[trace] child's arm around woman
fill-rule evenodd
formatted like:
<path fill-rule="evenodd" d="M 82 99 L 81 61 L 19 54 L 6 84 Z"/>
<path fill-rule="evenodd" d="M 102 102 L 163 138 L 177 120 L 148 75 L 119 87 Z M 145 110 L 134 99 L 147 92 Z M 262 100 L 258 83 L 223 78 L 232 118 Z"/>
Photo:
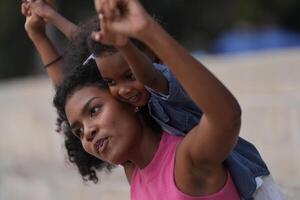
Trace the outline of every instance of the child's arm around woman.
<path fill-rule="evenodd" d="M 113 31 L 121 33 L 140 40 L 149 46 L 171 70 L 198 106 L 202 108 L 203 114 L 198 126 L 190 131 L 177 148 L 175 168 L 175 181 L 178 187 L 183 191 L 192 194 L 204 194 L 216 192 L 224 185 L 226 181 L 227 173 L 222 163 L 226 159 L 236 142 L 239 132 L 241 120 L 241 110 L 239 105 L 235 98 L 217 78 L 213 74 L 194 58 L 177 42 L 159 25 L 148 15 L 137 0 L 131 0 L 125 1 L 117 0 L 105 1 L 95 0 L 95 4 L 97 12 L 102 14 L 107 18 L 108 22 L 107 27 Z M 117 10 L 124 8 L 124 10 Z"/>

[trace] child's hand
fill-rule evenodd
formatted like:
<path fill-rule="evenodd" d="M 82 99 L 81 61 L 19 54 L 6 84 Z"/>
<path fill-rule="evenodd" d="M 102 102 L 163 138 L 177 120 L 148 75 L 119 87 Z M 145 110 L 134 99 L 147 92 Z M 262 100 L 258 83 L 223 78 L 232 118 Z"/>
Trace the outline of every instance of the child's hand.
<path fill-rule="evenodd" d="M 100 31 L 98 32 L 94 32 L 92 33 L 92 37 L 95 41 L 108 45 L 112 45 L 117 47 L 121 47 L 126 45 L 127 43 L 128 45 L 129 40 L 128 36 L 115 32 L 111 31 L 108 26 L 106 18 L 101 14 L 99 15 L 100 25 Z"/>
<path fill-rule="evenodd" d="M 43 19 L 46 22 L 48 22 L 49 19 L 56 11 L 51 5 L 44 0 L 27 0 L 29 4 L 32 11 L 33 12 Z"/>
<path fill-rule="evenodd" d="M 31 39 L 35 39 L 32 37 L 39 36 L 45 36 L 45 23 L 42 18 L 37 15 L 33 12 L 32 11 L 28 2 L 24 2 L 21 6 L 21 12 L 26 18 L 25 24 L 24 26 L 26 31 L 28 35 Z"/>
<path fill-rule="evenodd" d="M 130 37 L 138 38 L 148 31 L 148 29 L 154 21 L 148 14 L 137 0 L 94 0 L 96 11 L 100 17 L 102 14 L 104 20 L 105 18 L 107 30 L 129 36 Z"/>

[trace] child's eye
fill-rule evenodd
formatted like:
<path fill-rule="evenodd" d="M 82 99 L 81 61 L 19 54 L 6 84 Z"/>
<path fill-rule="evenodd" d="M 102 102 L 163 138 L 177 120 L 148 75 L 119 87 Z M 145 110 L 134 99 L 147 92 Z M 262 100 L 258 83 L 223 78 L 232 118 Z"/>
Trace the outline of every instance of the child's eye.
<path fill-rule="evenodd" d="M 134 74 L 132 73 L 130 73 L 126 75 L 126 79 L 131 81 L 135 81 L 136 80 Z"/>
<path fill-rule="evenodd" d="M 90 111 L 90 117 L 92 117 L 96 116 L 99 111 L 100 111 L 101 107 L 99 106 L 95 106 L 91 108 Z"/>
<path fill-rule="evenodd" d="M 109 80 L 105 79 L 104 81 L 108 86 L 112 86 L 116 85 L 116 82 L 112 80 Z"/>
<path fill-rule="evenodd" d="M 82 128 L 77 128 L 73 130 L 73 134 L 80 139 L 82 139 L 83 135 L 83 128 L 81 127 Z"/>

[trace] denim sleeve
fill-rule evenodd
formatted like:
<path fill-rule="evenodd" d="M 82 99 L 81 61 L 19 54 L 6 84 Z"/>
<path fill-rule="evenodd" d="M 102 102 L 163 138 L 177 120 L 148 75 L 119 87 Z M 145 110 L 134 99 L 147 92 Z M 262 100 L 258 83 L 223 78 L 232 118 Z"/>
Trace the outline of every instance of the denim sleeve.
<path fill-rule="evenodd" d="M 192 101 L 188 94 L 187 93 L 179 82 L 175 77 L 168 67 L 164 65 L 154 63 L 154 67 L 158 70 L 167 78 L 168 82 L 168 94 L 166 94 L 160 93 L 146 86 L 146 88 L 151 94 L 156 96 L 161 99 L 165 101 L 174 102 L 183 102 Z"/>

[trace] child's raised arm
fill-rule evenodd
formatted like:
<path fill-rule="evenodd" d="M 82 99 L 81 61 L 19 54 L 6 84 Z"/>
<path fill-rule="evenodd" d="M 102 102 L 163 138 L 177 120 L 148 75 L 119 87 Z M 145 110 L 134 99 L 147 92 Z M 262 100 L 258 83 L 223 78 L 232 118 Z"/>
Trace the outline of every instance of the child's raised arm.
<path fill-rule="evenodd" d="M 49 23 L 51 23 L 57 28 L 69 39 L 71 38 L 72 34 L 76 31 L 78 27 L 73 23 L 67 19 L 55 10 L 50 4 L 43 0 L 31 0 L 29 3 L 32 10 L 34 12 L 39 16 L 45 21 Z"/>
<path fill-rule="evenodd" d="M 203 111 L 204 113 L 198 126 L 191 130 L 184 139 L 178 151 L 185 155 L 180 157 L 186 160 L 190 159 L 188 167 L 198 170 L 200 169 L 199 173 L 204 176 L 204 169 L 219 169 L 235 144 L 239 132 L 241 111 L 238 103 L 234 97 L 224 85 L 207 69 L 198 61 L 194 58 L 157 23 L 151 18 L 137 0 L 129 0 L 125 1 L 119 0 L 110 0 L 110 6 L 102 6 L 106 1 L 95 0 L 96 10 L 106 16 L 108 21 L 108 25 L 111 30 L 136 38 L 147 44 L 173 72 L 177 78 L 194 101 Z M 114 9 L 121 9 L 125 8 L 123 11 L 115 12 Z M 122 13 L 122 15 L 114 15 L 114 13 Z"/>
<path fill-rule="evenodd" d="M 29 37 L 32 41 L 36 48 L 47 71 L 48 75 L 52 81 L 55 86 L 56 86 L 61 82 L 63 78 L 62 65 L 62 61 L 61 57 L 54 46 L 50 40 L 47 36 L 45 30 L 45 22 L 37 15 L 31 10 L 28 3 L 22 3 L 21 8 L 21 12 L 26 18 L 25 25 L 25 29 Z"/>
<path fill-rule="evenodd" d="M 103 15 L 99 16 L 101 31 L 93 33 L 93 39 L 98 42 L 108 45 L 114 45 L 122 54 L 124 58 L 128 64 L 136 79 L 143 84 L 152 89 L 160 93 L 168 94 L 168 82 L 165 76 L 158 70 L 154 68 L 153 64 L 150 59 L 133 44 L 128 38 L 128 37 L 119 33 L 111 32 L 109 28 Z"/>

